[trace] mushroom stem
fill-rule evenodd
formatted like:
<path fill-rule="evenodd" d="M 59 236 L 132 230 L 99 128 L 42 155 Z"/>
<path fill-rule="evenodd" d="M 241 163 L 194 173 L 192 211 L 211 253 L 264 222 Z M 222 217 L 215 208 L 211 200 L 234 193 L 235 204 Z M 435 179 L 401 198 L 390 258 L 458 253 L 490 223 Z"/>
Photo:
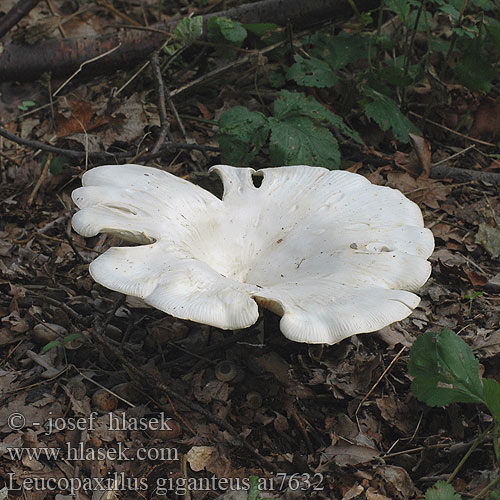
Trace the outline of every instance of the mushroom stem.
<path fill-rule="evenodd" d="M 280 321 L 281 317 L 268 309 L 264 309 L 263 312 L 264 331 L 264 335 L 267 340 L 273 335 L 275 335 L 275 333 L 280 331 Z"/>

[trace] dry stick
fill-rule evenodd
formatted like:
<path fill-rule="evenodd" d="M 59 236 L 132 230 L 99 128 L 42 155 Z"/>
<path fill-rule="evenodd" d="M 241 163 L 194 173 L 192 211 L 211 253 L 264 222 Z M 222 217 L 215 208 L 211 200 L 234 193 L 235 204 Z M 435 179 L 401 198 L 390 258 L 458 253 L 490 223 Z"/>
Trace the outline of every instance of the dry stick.
<path fill-rule="evenodd" d="M 19 0 L 16 5 L 13 6 L 7 14 L 0 19 L 0 38 L 2 38 L 5 34 L 34 8 L 41 0 Z"/>
<path fill-rule="evenodd" d="M 355 412 L 356 419 L 358 422 L 357 415 L 360 409 L 364 403 L 391 369 L 396 362 L 406 349 L 406 346 L 403 346 L 384 371 L 359 404 Z M 359 421 L 358 423 L 358 429 L 359 427 Z"/>
<path fill-rule="evenodd" d="M 158 389 L 168 397 L 176 399 L 192 410 L 204 416 L 210 421 L 230 433 L 235 444 L 244 448 L 251 452 L 253 456 L 274 472 L 278 472 L 276 465 L 269 461 L 264 457 L 247 442 L 243 441 L 239 438 L 235 429 L 226 421 L 214 415 L 198 404 L 191 401 L 176 391 L 170 388 L 150 372 L 140 370 L 130 361 L 126 357 L 121 350 L 115 347 L 111 339 L 105 338 L 102 332 L 102 328 L 95 319 L 93 323 L 92 334 L 101 345 L 107 349 L 116 357 L 135 379 L 139 380 L 145 385 L 149 387 Z"/>
<path fill-rule="evenodd" d="M 64 81 L 52 95 L 54 97 L 73 79 L 82 71 L 84 66 L 86 65 L 104 58 L 117 50 L 121 47 L 121 43 L 119 43 L 116 46 L 92 58 L 86 60 L 82 62 L 77 70 L 68 78 Z"/>
<path fill-rule="evenodd" d="M 160 119 L 161 130 L 155 145 L 152 150 L 152 153 L 157 153 L 168 137 L 171 142 L 173 138 L 171 133 L 166 110 L 165 87 L 161 73 L 159 61 L 158 51 L 155 51 L 152 55 L 150 61 L 153 75 L 156 81 L 158 96 L 158 107 Z"/>
<path fill-rule="evenodd" d="M 91 160 L 114 160 L 116 161 L 128 158 L 137 157 L 138 160 L 144 161 L 154 159 L 163 155 L 166 151 L 183 149 L 186 150 L 198 150 L 204 152 L 220 152 L 219 148 L 215 147 L 184 143 L 172 142 L 162 147 L 160 151 L 156 153 L 144 153 L 138 156 L 136 152 L 120 152 L 116 153 L 104 152 L 91 152 L 79 151 L 55 147 L 49 144 L 34 140 L 28 140 L 13 134 L 4 128 L 0 126 L 0 135 L 18 144 L 53 153 L 57 155 L 66 156 L 70 158 L 82 159 L 87 157 Z"/>
<path fill-rule="evenodd" d="M 28 199 L 27 203 L 27 207 L 30 207 L 33 202 L 36 195 L 44 180 L 47 175 L 52 158 L 52 154 L 50 152 L 47 157 L 46 161 L 41 174 L 32 191 Z"/>
<path fill-rule="evenodd" d="M 443 165 L 437 165 L 432 167 L 430 173 L 432 178 L 439 179 L 451 178 L 458 181 L 463 182 L 471 181 L 475 180 L 480 181 L 494 185 L 500 185 L 500 173 L 478 171 L 469 169 L 465 169 Z"/>
<path fill-rule="evenodd" d="M 453 134 L 466 139 L 473 142 L 487 146 L 493 147 L 497 147 L 497 145 L 492 143 L 487 142 L 476 138 L 471 137 L 456 131 L 439 123 L 429 119 L 423 116 L 411 111 L 408 112 L 408 113 L 431 124 L 443 129 Z"/>

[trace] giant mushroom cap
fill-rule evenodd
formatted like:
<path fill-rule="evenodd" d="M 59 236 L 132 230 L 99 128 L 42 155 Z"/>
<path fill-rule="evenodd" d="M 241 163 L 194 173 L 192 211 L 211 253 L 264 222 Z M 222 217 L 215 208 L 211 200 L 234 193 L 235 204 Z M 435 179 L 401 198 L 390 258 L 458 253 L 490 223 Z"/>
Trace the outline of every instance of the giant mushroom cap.
<path fill-rule="evenodd" d="M 276 167 L 259 170 L 220 165 L 211 168 L 221 179 L 225 190 L 222 200 L 198 186 L 159 169 L 130 164 L 97 167 L 83 174 L 82 186 L 73 192 L 73 200 L 79 208 L 72 221 L 74 230 L 85 237 L 94 236 L 101 232 L 115 234 L 142 246 L 110 248 L 90 264 L 90 273 L 95 281 L 110 289 L 141 298 L 148 304 L 173 316 L 227 329 L 246 328 L 257 321 L 259 304 L 281 314 L 280 329 L 288 339 L 300 342 L 333 344 L 353 334 L 371 332 L 408 316 L 421 300 L 414 293 L 429 277 L 431 268 L 427 259 L 435 248 L 432 232 L 424 227 L 420 208 L 397 190 L 372 184 L 360 175 L 344 171 L 330 171 L 322 167 L 299 166 Z M 261 186 L 256 187 L 253 176 L 262 176 Z"/>

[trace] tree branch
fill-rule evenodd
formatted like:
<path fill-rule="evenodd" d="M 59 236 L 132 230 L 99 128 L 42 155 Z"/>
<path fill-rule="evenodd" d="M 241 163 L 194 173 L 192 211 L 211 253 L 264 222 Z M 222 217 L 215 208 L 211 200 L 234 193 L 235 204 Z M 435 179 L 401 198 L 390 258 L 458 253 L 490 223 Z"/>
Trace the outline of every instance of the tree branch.
<path fill-rule="evenodd" d="M 14 26 L 34 8 L 41 0 L 19 0 L 16 5 L 13 6 L 7 14 L 0 18 L 0 39 Z"/>
<path fill-rule="evenodd" d="M 51 72 L 53 77 L 66 77 L 76 71 L 84 62 L 97 57 L 119 45 L 119 49 L 86 65 L 82 71 L 83 76 L 109 73 L 133 67 L 149 58 L 153 51 L 158 50 L 175 27 L 178 20 L 162 24 L 158 24 L 143 30 L 129 30 L 102 36 L 73 39 L 54 39 L 41 42 L 34 46 L 6 44 L 0 52 L 0 82 L 9 81 L 28 81 L 36 79 L 44 72 Z M 206 36 L 206 25 L 210 16 L 224 16 L 245 23 L 267 22 L 284 26 L 290 23 L 295 29 L 308 27 L 323 23 L 327 20 L 337 17 L 345 18 L 351 15 L 352 11 L 349 0 L 309 0 L 305 2 L 297 0 L 262 0 L 254 3 L 242 5 L 219 13 L 204 16 L 204 32 Z M 378 0 L 357 0 L 357 9 L 366 10 L 379 6 Z"/>

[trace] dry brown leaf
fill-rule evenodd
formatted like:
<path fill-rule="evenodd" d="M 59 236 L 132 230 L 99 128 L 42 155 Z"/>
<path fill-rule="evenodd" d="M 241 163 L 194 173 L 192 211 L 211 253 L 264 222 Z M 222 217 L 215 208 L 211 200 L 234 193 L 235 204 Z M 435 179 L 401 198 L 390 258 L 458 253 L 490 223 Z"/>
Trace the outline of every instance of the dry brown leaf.
<path fill-rule="evenodd" d="M 421 169 L 420 177 L 428 178 L 430 173 L 431 159 L 431 154 L 430 145 L 428 141 L 423 137 L 410 133 L 409 136 L 413 143 L 414 150 L 417 156 Z"/>

